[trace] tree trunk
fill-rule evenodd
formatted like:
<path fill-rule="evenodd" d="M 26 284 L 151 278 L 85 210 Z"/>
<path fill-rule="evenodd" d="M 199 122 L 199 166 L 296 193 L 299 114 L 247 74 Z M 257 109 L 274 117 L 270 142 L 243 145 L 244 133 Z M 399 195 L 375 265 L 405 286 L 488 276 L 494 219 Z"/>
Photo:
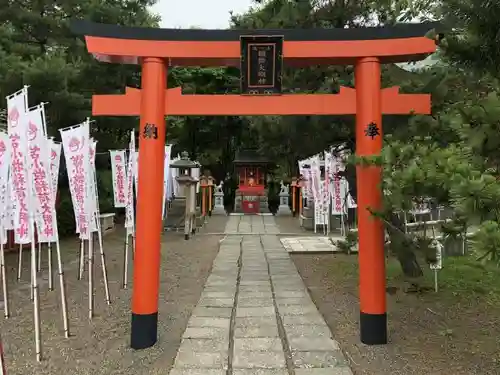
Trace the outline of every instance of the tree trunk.
<path fill-rule="evenodd" d="M 404 223 L 396 214 L 391 212 L 388 216 L 388 221 L 393 225 L 386 225 L 385 228 L 391 241 L 390 246 L 391 251 L 396 257 L 400 263 L 403 273 L 406 277 L 413 278 L 421 277 L 423 273 L 422 269 L 418 262 L 415 252 L 415 245 L 410 237 L 404 233 Z M 347 165 L 344 172 L 341 174 L 345 177 L 349 184 L 349 192 L 356 203 L 357 201 L 356 172 L 355 166 Z"/>
<path fill-rule="evenodd" d="M 386 225 L 386 230 L 391 241 L 390 246 L 391 251 L 396 257 L 400 263 L 403 272 L 406 277 L 413 278 L 417 278 L 423 276 L 423 271 L 418 262 L 415 252 L 416 249 L 413 241 L 409 236 L 404 233 L 404 223 L 399 216 L 392 212 L 388 216 L 388 221 L 393 225 Z"/>

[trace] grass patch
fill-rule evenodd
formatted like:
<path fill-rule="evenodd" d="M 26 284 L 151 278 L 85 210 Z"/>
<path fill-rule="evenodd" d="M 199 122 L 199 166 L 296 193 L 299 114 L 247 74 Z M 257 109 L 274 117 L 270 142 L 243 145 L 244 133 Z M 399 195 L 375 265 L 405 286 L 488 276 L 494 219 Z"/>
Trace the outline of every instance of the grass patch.
<path fill-rule="evenodd" d="M 438 273 L 439 291 L 437 294 L 433 293 L 426 293 L 430 296 L 437 296 L 438 298 L 463 299 L 469 299 L 474 298 L 482 300 L 492 306 L 500 306 L 500 268 L 490 264 L 483 264 L 479 262 L 472 256 L 463 256 L 461 257 L 448 257 L 443 260 L 443 267 Z M 358 277 L 358 260 L 357 256 L 344 256 L 340 257 L 336 257 L 332 264 L 335 274 L 345 279 Z M 388 285 L 398 284 L 405 279 L 402 273 L 400 264 L 395 258 L 391 258 L 387 261 L 386 268 L 386 272 Z M 434 273 L 425 262 L 420 261 L 424 272 L 423 285 L 434 288 Z"/>
<path fill-rule="evenodd" d="M 477 298 L 484 299 L 489 304 L 500 306 L 500 269 L 490 264 L 482 264 L 470 256 L 463 256 L 461 257 L 448 257 L 443 260 L 443 267 L 438 273 L 439 291 L 438 295 L 449 295 L 450 297 Z M 402 276 L 402 272 L 399 262 L 392 257 L 387 263 L 386 273 L 388 282 L 401 280 Z M 425 285 L 434 286 L 434 273 L 427 265 L 423 265 Z"/>

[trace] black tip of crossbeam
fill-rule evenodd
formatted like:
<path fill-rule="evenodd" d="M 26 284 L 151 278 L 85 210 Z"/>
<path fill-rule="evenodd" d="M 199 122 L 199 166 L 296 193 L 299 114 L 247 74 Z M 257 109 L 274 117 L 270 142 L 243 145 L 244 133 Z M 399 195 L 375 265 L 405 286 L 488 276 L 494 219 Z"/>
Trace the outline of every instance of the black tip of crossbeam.
<path fill-rule="evenodd" d="M 360 339 L 363 344 L 370 345 L 383 345 L 387 344 L 388 340 L 387 329 L 387 314 L 371 314 L 360 312 Z"/>
<path fill-rule="evenodd" d="M 131 328 L 131 348 L 137 350 L 146 349 L 153 346 L 157 341 L 158 313 L 158 312 L 151 314 L 138 314 L 132 313 Z"/>

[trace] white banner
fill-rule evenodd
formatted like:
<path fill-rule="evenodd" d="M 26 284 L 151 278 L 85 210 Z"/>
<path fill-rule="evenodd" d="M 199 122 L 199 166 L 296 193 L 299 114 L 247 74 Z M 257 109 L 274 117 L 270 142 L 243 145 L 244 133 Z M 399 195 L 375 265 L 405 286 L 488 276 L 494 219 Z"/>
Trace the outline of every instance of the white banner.
<path fill-rule="evenodd" d="M 133 235 L 135 230 L 134 215 L 135 217 L 134 210 L 134 167 L 135 141 L 134 130 L 131 133 L 131 140 L 129 144 L 129 156 L 127 168 L 127 195 L 126 216 L 125 227 L 127 230 L 127 235 Z"/>
<path fill-rule="evenodd" d="M 67 129 L 60 130 L 66 164 L 70 190 L 75 216 L 76 227 L 81 239 L 88 240 L 90 237 L 90 214 L 91 204 L 86 181 L 90 176 L 89 138 L 89 123 L 87 122 Z"/>
<path fill-rule="evenodd" d="M 12 164 L 11 159 L 12 153 L 10 149 L 9 151 L 9 173 L 7 193 L 7 207 L 5 228 L 8 230 L 15 230 L 15 221 L 16 223 L 15 217 L 17 210 L 17 202 L 14 191 L 14 186 L 12 180 Z M 10 139 L 9 141 L 9 148 L 10 148 Z"/>
<path fill-rule="evenodd" d="M 9 189 L 9 174 L 10 154 L 9 139 L 7 133 L 3 132 L 0 132 L 0 226 L 1 234 L 0 232 L 1 242 L 5 245 L 7 242 L 7 234 L 6 230 L 10 225 L 11 218 L 8 213 Z"/>
<path fill-rule="evenodd" d="M 333 176 L 332 187 L 331 191 L 333 203 L 331 213 L 334 215 L 338 215 L 347 214 L 346 196 L 347 198 L 346 182 L 345 178 L 338 176 L 339 173 L 344 170 L 344 167 L 341 159 L 337 157 L 332 157 L 331 162 L 331 168 Z"/>
<path fill-rule="evenodd" d="M 126 207 L 127 203 L 127 186 L 126 163 L 126 159 L 125 150 L 110 150 L 110 152 L 112 174 L 114 205 L 115 208 L 121 208 Z"/>
<path fill-rule="evenodd" d="M 52 185 L 51 184 L 54 202 L 56 201 L 57 197 L 58 186 L 59 176 L 60 163 L 61 151 L 61 143 L 57 142 L 52 139 L 49 139 L 48 142 L 50 149 L 50 169 Z"/>
<path fill-rule="evenodd" d="M 162 213 L 162 219 L 165 219 L 167 213 L 166 208 L 167 198 L 168 200 L 169 186 L 167 186 L 171 183 L 170 174 L 170 165 L 172 145 L 166 145 L 165 148 L 164 171 L 164 185 Z"/>
<path fill-rule="evenodd" d="M 44 243 L 54 242 L 58 240 L 55 206 L 51 185 L 50 162 L 50 156 L 47 139 L 46 139 L 44 107 L 41 105 L 28 112 L 28 130 L 27 134 L 29 151 L 27 160 L 30 182 L 34 194 L 33 206 L 36 212 L 35 219 L 38 237 L 38 241 Z"/>
<path fill-rule="evenodd" d="M 321 181 L 320 159 L 317 155 L 309 159 L 310 163 L 310 171 L 311 181 L 312 193 L 314 200 L 314 205 L 315 225 L 325 225 L 327 222 L 324 212 L 324 185 Z"/>
<path fill-rule="evenodd" d="M 330 208 L 332 199 L 331 198 L 331 189 L 333 177 L 331 166 L 332 167 L 331 163 L 332 155 L 330 152 L 324 151 L 324 187 L 323 191 L 324 205 L 324 214 L 327 219 L 329 225 L 329 220 L 328 218 L 330 214 Z"/>
<path fill-rule="evenodd" d="M 31 191 L 28 178 L 26 156 L 28 148 L 27 145 L 27 127 L 28 123 L 27 118 L 27 89 L 25 88 L 7 99 L 8 121 L 8 133 L 10 141 L 11 151 L 11 178 L 13 198 L 15 199 L 14 215 L 15 237 L 15 243 L 24 244 L 30 243 L 33 238 L 32 227 L 30 224 L 30 215 L 33 215 L 33 210 L 31 206 Z"/>
<path fill-rule="evenodd" d="M 96 147 L 97 141 L 90 137 L 89 148 L 90 175 L 87 181 L 87 186 L 89 193 L 90 198 L 91 216 L 91 223 L 90 227 L 91 232 L 97 232 L 99 227 L 98 223 L 99 217 L 99 201 L 97 187 L 97 179 L 95 163 L 96 155 Z"/>
<path fill-rule="evenodd" d="M 133 162 L 134 181 L 135 195 L 137 199 L 138 189 L 138 165 L 139 151 L 134 149 L 132 154 Z M 134 141 L 134 147 L 135 145 L 135 139 Z"/>
<path fill-rule="evenodd" d="M 299 174 L 302 176 L 303 180 L 303 186 L 302 190 L 304 199 L 308 199 L 309 197 L 309 189 L 310 181 L 308 180 L 309 176 L 309 174 L 305 167 L 306 163 L 306 160 L 302 161 L 298 161 L 299 168 Z"/>

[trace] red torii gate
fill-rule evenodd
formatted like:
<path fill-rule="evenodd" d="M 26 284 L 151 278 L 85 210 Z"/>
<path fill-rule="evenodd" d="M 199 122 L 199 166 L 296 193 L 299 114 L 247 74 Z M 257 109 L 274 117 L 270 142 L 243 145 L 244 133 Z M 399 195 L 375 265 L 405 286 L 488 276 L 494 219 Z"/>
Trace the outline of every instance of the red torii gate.
<path fill-rule="evenodd" d="M 163 187 L 163 158 L 165 139 L 165 115 L 329 115 L 356 114 L 356 154 L 360 156 L 380 155 L 382 147 L 381 114 L 430 114 L 430 95 L 400 94 L 397 87 L 381 89 L 381 64 L 422 60 L 435 51 L 436 41 L 424 37 L 437 23 L 407 24 L 389 27 L 340 29 L 254 30 L 202 30 L 152 29 L 100 24 L 83 21 L 74 21 L 71 26 L 74 33 L 85 36 L 88 51 L 101 61 L 113 63 L 140 64 L 142 68 L 142 90 L 127 88 L 124 95 L 94 95 L 93 100 L 93 115 L 140 116 L 139 188 L 137 206 L 137 225 L 132 306 L 131 348 L 142 349 L 154 345 L 157 339 L 158 304 L 161 228 L 161 211 Z M 381 168 L 357 166 L 359 256 L 360 314 L 360 336 L 363 344 L 387 344 L 387 326 L 385 276 L 384 238 L 382 222 L 369 213 L 368 208 L 377 209 L 382 205 L 381 180 Z M 264 96 L 217 95 L 183 95 L 180 88 L 167 89 L 167 68 L 173 66 L 239 66 L 242 60 L 249 72 L 242 75 L 248 92 L 272 94 Z M 287 65 L 298 67 L 312 65 L 355 65 L 355 89 L 342 87 L 339 94 L 296 94 L 272 95 L 280 92 L 281 82 L 275 67 L 281 58 Z M 273 58 L 271 81 L 252 80 L 253 64 L 250 49 L 258 38 L 268 38 L 267 43 L 259 46 L 272 46 Z M 242 47 L 245 37 L 254 42 L 244 45 L 249 50 L 247 55 Z M 260 91 L 264 82 L 271 90 Z"/>

